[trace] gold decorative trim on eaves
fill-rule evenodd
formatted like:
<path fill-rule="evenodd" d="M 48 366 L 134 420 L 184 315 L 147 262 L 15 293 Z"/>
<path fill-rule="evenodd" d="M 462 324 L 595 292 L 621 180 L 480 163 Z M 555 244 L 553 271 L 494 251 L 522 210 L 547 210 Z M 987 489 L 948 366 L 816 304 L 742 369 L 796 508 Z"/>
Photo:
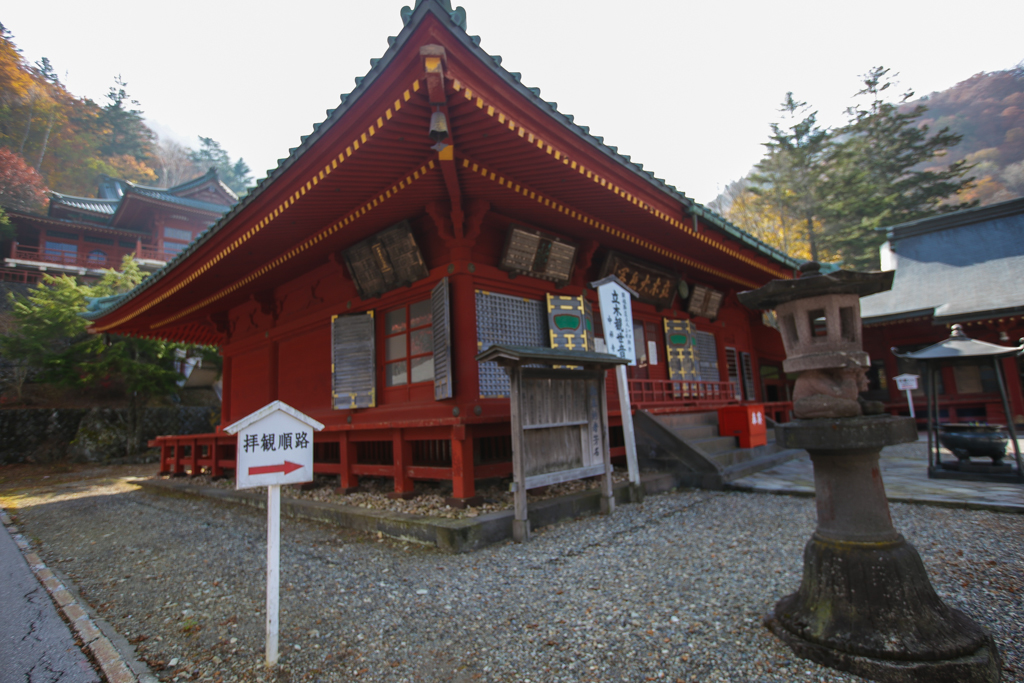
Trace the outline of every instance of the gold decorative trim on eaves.
<path fill-rule="evenodd" d="M 358 136 L 333 159 L 321 169 L 316 172 L 292 194 L 224 248 L 199 266 L 187 276 L 152 300 L 113 322 L 93 329 L 97 332 L 104 332 L 114 328 L 138 316 L 183 289 L 270 224 L 347 159 L 352 157 L 359 149 L 402 109 L 403 103 L 411 99 L 412 93 L 421 90 L 418 78 L 413 84 L 362 133 Z"/>
<path fill-rule="evenodd" d="M 544 196 L 465 158 L 462 158 L 462 167 L 542 205 L 569 217 L 614 236 L 632 243 L 692 268 L 736 283 L 751 289 L 758 288 L 759 284 L 736 276 L 670 250 L 585 214 Z"/>
<path fill-rule="evenodd" d="M 474 91 L 457 79 L 453 79 L 452 86 L 456 92 L 462 92 L 466 100 L 473 101 L 478 109 L 482 110 L 490 117 L 516 134 L 529 144 L 536 147 L 607 190 L 694 238 L 719 250 L 740 261 L 780 279 L 791 279 L 792 274 L 784 269 L 764 264 L 723 243 L 695 230 L 680 220 L 650 205 L 597 173 L 574 160 L 565 152 L 554 146 L 512 119 L 478 95 L 474 96 Z"/>
<path fill-rule="evenodd" d="M 352 223 L 388 200 L 436 167 L 434 160 L 430 160 L 384 192 L 350 213 L 342 219 L 315 234 L 289 250 L 225 288 L 195 304 L 171 316 L 151 325 L 149 329 L 158 329 L 189 315 L 218 300 L 234 292 L 308 249 Z"/>

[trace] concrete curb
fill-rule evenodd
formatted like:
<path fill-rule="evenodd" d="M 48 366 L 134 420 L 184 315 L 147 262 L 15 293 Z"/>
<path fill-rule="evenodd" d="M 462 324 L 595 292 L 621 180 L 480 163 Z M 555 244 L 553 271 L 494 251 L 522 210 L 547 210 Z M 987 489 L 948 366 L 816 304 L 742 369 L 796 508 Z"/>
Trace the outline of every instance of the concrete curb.
<path fill-rule="evenodd" d="M 91 659 L 99 666 L 108 683 L 157 683 L 158 679 L 151 673 L 146 665 L 135 658 L 133 648 L 103 620 L 94 618 L 92 609 L 78 597 L 77 590 L 66 577 L 55 575 L 32 550 L 29 542 L 2 508 L 0 508 L 0 521 L 17 545 L 34 575 L 47 590 L 62 615 L 83 645 L 83 650 L 92 655 Z"/>
<path fill-rule="evenodd" d="M 291 498 L 282 498 L 281 507 L 282 513 L 289 516 L 317 521 L 351 529 L 382 534 L 401 540 L 434 546 L 446 553 L 471 552 L 512 538 L 513 510 L 494 512 L 467 519 L 446 519 Z M 594 489 L 534 503 L 529 506 L 529 518 L 532 530 L 566 520 L 600 513 L 600 490 Z M 266 499 L 264 495 L 251 492 L 192 485 L 186 480 L 171 478 L 142 480 L 134 482 L 145 489 L 158 493 L 194 496 L 265 509 Z M 644 475 L 642 482 L 645 494 L 651 495 L 667 491 L 677 486 L 674 478 L 666 472 Z M 616 505 L 633 502 L 630 487 L 626 482 L 614 486 Z"/>
<path fill-rule="evenodd" d="M 938 496 L 923 496 L 917 497 L 901 495 L 888 495 L 887 500 L 891 503 L 916 504 L 959 509 L 978 510 L 1012 514 L 1024 514 L 1024 505 L 1017 505 L 1006 503 L 990 503 L 949 498 Z M 724 489 L 738 492 L 777 495 L 783 495 L 814 498 L 815 491 L 798 488 L 766 488 L 742 485 L 727 484 Z"/>

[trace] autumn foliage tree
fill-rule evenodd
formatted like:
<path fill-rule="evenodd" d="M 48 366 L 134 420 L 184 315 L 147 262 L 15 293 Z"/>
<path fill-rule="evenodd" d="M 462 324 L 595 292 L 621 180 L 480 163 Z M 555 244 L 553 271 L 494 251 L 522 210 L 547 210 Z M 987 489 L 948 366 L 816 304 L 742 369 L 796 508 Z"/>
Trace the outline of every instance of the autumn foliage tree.
<path fill-rule="evenodd" d="M 248 168 L 241 159 L 233 163 L 215 141 L 205 137 L 200 151 L 186 149 L 178 157 L 186 160 L 186 166 L 172 170 L 157 143 L 155 134 L 145 123 L 141 106 L 129 93 L 127 84 L 120 76 L 116 77 L 102 104 L 72 95 L 61 82 L 52 64 L 45 57 L 35 64 L 27 64 L 16 46 L 11 33 L 0 23 L 0 147 L 14 152 L 42 177 L 45 185 L 59 192 L 88 197 L 95 192 L 100 174 L 141 183 L 168 187 L 202 174 L 215 165 L 230 186 L 240 189 L 249 181 Z"/>
<path fill-rule="evenodd" d="M 21 156 L 8 149 L 0 147 L 0 204 L 9 208 L 30 211 L 37 211 L 45 204 L 47 189 L 40 174 L 25 162 Z"/>

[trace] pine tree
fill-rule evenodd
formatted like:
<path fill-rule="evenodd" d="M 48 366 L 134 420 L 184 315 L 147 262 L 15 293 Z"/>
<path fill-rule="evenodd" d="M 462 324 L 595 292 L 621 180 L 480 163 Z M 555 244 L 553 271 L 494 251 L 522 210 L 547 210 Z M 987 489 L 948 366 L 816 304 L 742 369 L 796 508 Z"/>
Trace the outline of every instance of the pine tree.
<path fill-rule="evenodd" d="M 252 181 L 250 169 L 241 157 L 236 162 L 232 162 L 229 155 L 215 139 L 200 136 L 201 145 L 199 150 L 191 152 L 191 160 L 198 167 L 202 169 L 215 168 L 221 180 L 237 194 L 241 195 Z"/>
<path fill-rule="evenodd" d="M 974 203 L 948 200 L 971 185 L 972 179 L 966 176 L 971 167 L 961 161 L 939 169 L 913 170 L 920 164 L 937 160 L 962 139 L 945 128 L 933 134 L 927 125 L 914 124 L 928 109 L 923 103 L 911 108 L 900 108 L 913 97 L 913 92 L 905 92 L 896 103 L 884 101 L 883 96 L 895 83 L 887 68 L 875 67 L 864 76 L 864 87 L 857 95 L 869 99 L 865 105 L 852 107 L 847 111 L 848 123 L 834 133 L 834 140 L 825 162 L 825 183 L 822 189 L 827 240 L 830 247 L 841 254 L 844 264 L 854 268 L 878 268 L 878 248 L 886 238 L 876 229 L 968 207 Z"/>
<path fill-rule="evenodd" d="M 119 75 L 106 95 L 108 102 L 103 108 L 101 122 L 104 128 L 99 152 L 105 157 L 113 157 L 128 155 L 144 163 L 152 154 L 155 137 L 153 133 L 145 124 L 142 116 L 143 112 L 137 108 L 140 104 L 137 100 L 131 99 L 126 90 L 127 84 Z"/>
<path fill-rule="evenodd" d="M 771 123 L 772 135 L 766 144 L 766 155 L 757 165 L 755 173 L 750 176 L 751 184 L 750 190 L 779 217 L 786 244 L 791 241 L 787 233 L 797 224 L 802 225 L 811 259 L 817 261 L 821 257 L 816 230 L 820 201 L 821 161 L 830 141 L 830 133 L 817 125 L 817 112 L 812 112 L 806 103 L 795 100 L 792 93 L 788 91 L 779 111 L 784 115 L 785 123 Z"/>

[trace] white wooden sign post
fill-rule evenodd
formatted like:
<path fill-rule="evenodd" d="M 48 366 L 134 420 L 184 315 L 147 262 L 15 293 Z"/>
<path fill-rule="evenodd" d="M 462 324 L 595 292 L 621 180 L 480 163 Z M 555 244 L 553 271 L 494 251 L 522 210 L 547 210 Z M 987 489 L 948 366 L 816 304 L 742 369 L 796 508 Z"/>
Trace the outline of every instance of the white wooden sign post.
<path fill-rule="evenodd" d="M 907 398 L 911 418 L 916 418 L 912 395 L 912 391 L 917 390 L 919 377 L 918 375 L 910 374 L 902 374 L 894 377 L 898 390 L 905 390 Z"/>
<path fill-rule="evenodd" d="M 237 434 L 236 469 L 236 489 L 254 488 L 264 486 L 268 488 L 267 527 L 266 665 L 272 668 L 278 661 L 280 558 L 280 497 L 282 485 L 303 483 L 313 481 L 313 432 L 322 430 L 324 425 L 280 401 L 275 401 L 224 429 L 228 434 Z"/>
<path fill-rule="evenodd" d="M 607 353 L 629 360 L 628 365 L 636 366 L 636 355 L 632 313 L 632 299 L 638 297 L 637 293 L 622 283 L 618 277 L 611 275 L 591 283 L 598 293 L 600 314 L 604 331 L 604 342 Z M 626 369 L 626 365 L 617 365 L 615 369 L 630 483 L 638 487 L 640 483 L 640 479 Z"/>

